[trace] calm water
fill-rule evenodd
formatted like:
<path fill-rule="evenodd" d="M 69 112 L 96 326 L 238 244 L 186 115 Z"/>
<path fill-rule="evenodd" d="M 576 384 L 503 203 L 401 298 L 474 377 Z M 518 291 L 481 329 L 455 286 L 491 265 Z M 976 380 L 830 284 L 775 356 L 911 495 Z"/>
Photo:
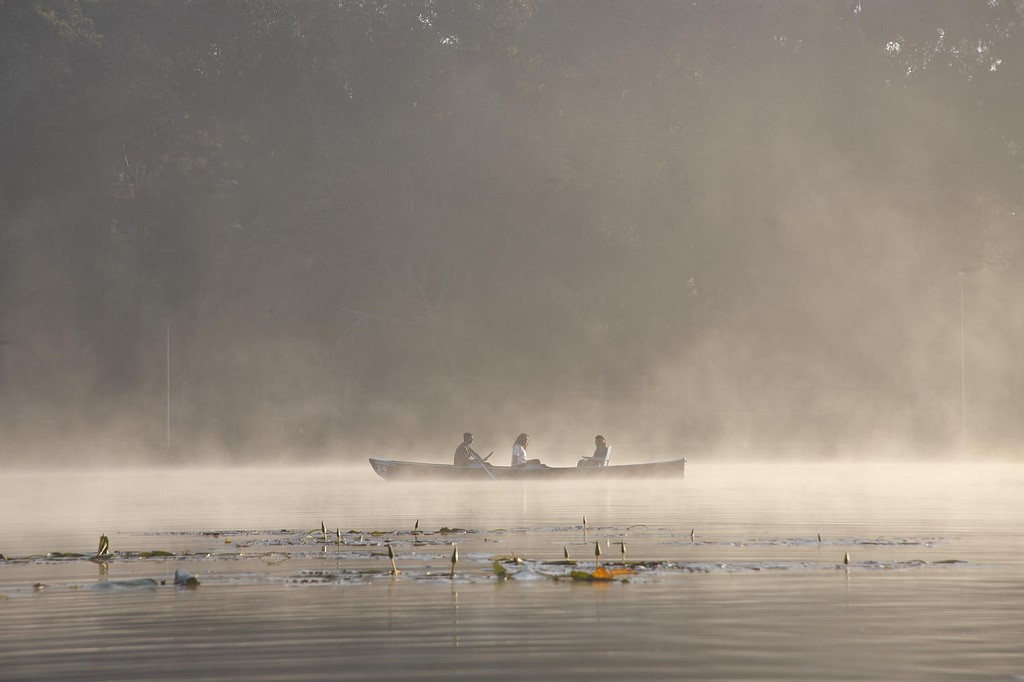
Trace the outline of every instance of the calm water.
<path fill-rule="evenodd" d="M 355 468 L 4 474 L 0 510 L 0 669 L 3 680 L 281 680 L 412 679 L 1024 680 L 1024 464 L 717 464 L 691 461 L 685 480 L 593 483 L 583 486 L 488 481 L 426 487 L 381 481 L 366 465 Z M 605 564 L 630 566 L 634 573 L 610 584 L 573 581 L 570 570 L 594 570 L 596 545 Z M 108 535 L 112 556 L 105 562 L 92 561 L 101 534 Z M 195 590 L 172 585 L 178 569 L 200 579 Z M 392 575 L 387 543 L 395 550 L 398 575 Z M 452 542 L 460 554 L 451 578 Z"/>

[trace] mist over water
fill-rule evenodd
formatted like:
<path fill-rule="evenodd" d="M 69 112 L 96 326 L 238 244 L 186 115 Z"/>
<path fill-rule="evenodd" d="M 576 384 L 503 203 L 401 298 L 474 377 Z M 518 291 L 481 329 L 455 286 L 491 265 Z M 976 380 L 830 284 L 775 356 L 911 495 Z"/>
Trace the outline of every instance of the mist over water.
<path fill-rule="evenodd" d="M 818 533 L 833 539 L 863 525 L 921 537 L 983 533 L 976 551 L 986 543 L 1015 545 L 1021 515 L 1020 502 L 1013 497 L 1024 476 L 1016 462 L 889 462 L 887 457 L 819 463 L 801 461 L 689 463 L 686 478 L 655 480 L 544 480 L 384 481 L 367 465 L 296 467 L 207 467 L 47 472 L 12 472 L 0 512 L 4 519 L 2 555 L 13 556 L 60 551 L 88 552 L 101 532 L 109 535 L 116 548 L 127 550 L 154 549 L 152 533 L 185 533 L 293 529 L 303 532 L 326 525 L 329 529 L 411 531 L 418 521 L 423 530 L 446 527 L 479 530 L 554 527 L 578 537 L 585 516 L 593 528 L 663 528 L 686 539 L 694 527 L 706 540 L 715 524 L 718 540 L 754 539 L 762 526 L 777 526 L 774 531 L 812 540 Z M 560 545 L 542 551 L 560 555 Z"/>
<path fill-rule="evenodd" d="M 3 97 L 0 120 L 0 437 L 6 463 L 142 464 L 155 462 L 360 461 L 369 453 L 445 461 L 466 429 L 504 458 L 517 432 L 528 431 L 541 458 L 584 455 L 595 433 L 605 433 L 620 454 L 640 460 L 657 451 L 803 456 L 962 452 L 1015 454 L 1021 442 L 1020 281 L 1023 10 L 1019 2 L 569 2 L 207 3 L 44 2 L 0 7 Z"/>
<path fill-rule="evenodd" d="M 453 679 L 808 679 L 1015 679 L 1024 673 L 1019 616 L 1022 606 L 1024 479 L 1019 464 L 864 461 L 850 462 L 716 462 L 694 465 L 684 480 L 591 482 L 573 487 L 550 482 L 398 483 L 380 480 L 366 467 L 185 468 L 82 473 L 16 472 L 0 504 L 0 662 L 5 676 L 20 680 L 105 679 Z M 601 547 L 605 566 L 633 566 L 628 578 L 600 584 L 570 579 L 569 570 L 595 570 L 594 545 Z M 110 556 L 90 560 L 100 532 L 110 538 Z M 193 590 L 171 584 L 177 570 L 200 580 Z M 387 546 L 394 548 L 399 573 L 391 574 Z M 452 543 L 457 543 L 460 561 L 451 577 Z"/>

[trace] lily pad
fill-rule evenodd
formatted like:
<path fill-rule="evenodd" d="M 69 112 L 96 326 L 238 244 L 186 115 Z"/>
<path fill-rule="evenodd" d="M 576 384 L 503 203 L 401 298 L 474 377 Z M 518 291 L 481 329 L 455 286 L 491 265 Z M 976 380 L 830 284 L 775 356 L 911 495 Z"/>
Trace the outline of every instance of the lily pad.
<path fill-rule="evenodd" d="M 571 571 L 571 576 L 574 580 L 585 581 L 611 581 L 619 577 L 632 575 L 636 572 L 629 568 L 614 568 L 610 569 L 603 566 L 599 566 L 592 572 L 577 570 Z"/>

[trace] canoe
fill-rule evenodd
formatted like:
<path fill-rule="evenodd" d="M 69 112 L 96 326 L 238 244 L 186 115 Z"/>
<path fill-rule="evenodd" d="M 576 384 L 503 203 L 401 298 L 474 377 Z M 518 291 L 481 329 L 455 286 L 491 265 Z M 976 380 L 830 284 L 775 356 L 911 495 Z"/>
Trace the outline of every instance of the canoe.
<path fill-rule="evenodd" d="M 683 476 L 686 462 L 684 458 L 668 461 L 595 467 L 553 467 L 542 464 L 516 468 L 508 466 L 489 466 L 485 472 L 479 464 L 463 466 L 369 458 L 369 462 L 378 475 L 387 480 L 448 479 L 475 480 L 530 480 L 567 478 L 585 480 L 626 477 L 631 478 L 677 478 Z"/>

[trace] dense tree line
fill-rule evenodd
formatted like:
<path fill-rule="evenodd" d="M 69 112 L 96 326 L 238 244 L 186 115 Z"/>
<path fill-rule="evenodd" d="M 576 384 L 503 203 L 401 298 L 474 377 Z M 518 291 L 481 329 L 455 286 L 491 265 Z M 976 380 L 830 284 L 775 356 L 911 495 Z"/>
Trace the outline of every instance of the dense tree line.
<path fill-rule="evenodd" d="M 741 442 L 821 448 L 885 440 L 946 445 L 959 437 L 960 377 L 958 270 L 970 270 L 971 433 L 978 444 L 1006 448 L 1024 434 L 1015 400 L 1023 379 L 1013 344 L 1024 326 L 1015 307 L 1019 279 L 1024 2 L 1014 1 L 687 2 L 588 0 L 369 0 L 311 1 L 0 0 L 0 406 L 7 442 L 22 445 L 69 438 L 161 445 L 169 387 L 173 441 L 185 448 L 211 442 L 241 451 L 442 442 L 470 427 L 500 440 L 530 429 L 561 445 L 608 430 L 635 444 Z"/>

